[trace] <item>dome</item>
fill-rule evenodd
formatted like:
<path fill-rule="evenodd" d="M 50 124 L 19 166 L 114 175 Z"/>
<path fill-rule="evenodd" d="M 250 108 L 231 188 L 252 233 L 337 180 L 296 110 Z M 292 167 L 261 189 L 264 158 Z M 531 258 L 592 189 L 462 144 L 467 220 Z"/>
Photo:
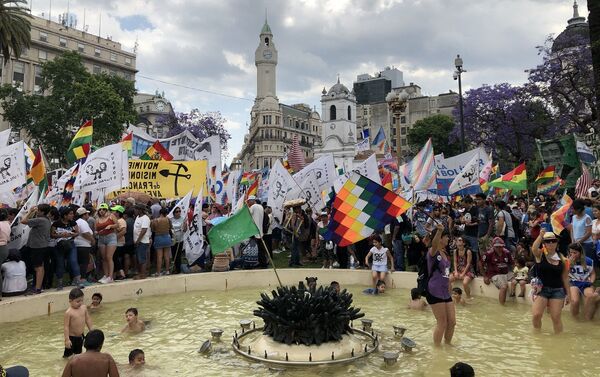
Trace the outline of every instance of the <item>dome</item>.
<path fill-rule="evenodd" d="M 350 92 L 346 86 L 340 83 L 339 78 L 338 79 L 337 83 L 332 86 L 327 93 L 327 95 L 333 95 L 331 94 L 340 95 L 348 95 Z"/>
<path fill-rule="evenodd" d="M 266 110 L 270 110 L 275 111 L 279 110 L 279 103 L 274 97 L 269 96 L 265 98 L 260 102 L 259 106 L 259 110 L 263 111 Z"/>
<path fill-rule="evenodd" d="M 562 32 L 556 37 L 552 46 L 552 52 L 554 53 L 564 49 L 580 46 L 585 43 L 590 44 L 589 26 L 584 17 L 580 17 L 578 13 L 578 6 L 575 0 L 573 7 L 574 10 L 572 18 L 568 20 L 568 24 L 564 31 Z"/>

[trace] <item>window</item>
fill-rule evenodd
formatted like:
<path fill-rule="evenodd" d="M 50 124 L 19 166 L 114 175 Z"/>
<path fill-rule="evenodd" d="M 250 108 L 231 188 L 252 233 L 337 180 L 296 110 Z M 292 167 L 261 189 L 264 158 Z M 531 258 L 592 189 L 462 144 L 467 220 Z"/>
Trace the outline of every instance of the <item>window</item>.
<path fill-rule="evenodd" d="M 39 40 L 45 42 L 49 41 L 48 40 L 48 34 L 45 32 L 40 32 L 39 35 Z"/>
<path fill-rule="evenodd" d="M 405 127 L 401 127 L 400 132 L 401 135 L 406 135 L 407 133 L 407 128 Z"/>
<path fill-rule="evenodd" d="M 278 125 L 280 124 L 280 116 L 276 116 L 275 119 L 275 124 Z"/>
<path fill-rule="evenodd" d="M 21 53 L 21 56 L 28 56 L 29 52 L 29 49 L 25 47 L 24 47 Z"/>
<path fill-rule="evenodd" d="M 37 65 L 36 65 L 34 69 L 35 76 L 34 81 L 34 93 L 36 94 L 40 94 L 42 93 L 41 86 L 43 81 L 42 78 L 42 70 L 41 66 Z"/>
<path fill-rule="evenodd" d="M 336 120 L 336 109 L 335 105 L 331 105 L 330 108 L 330 120 Z"/>
<path fill-rule="evenodd" d="M 392 117 L 392 124 L 396 125 L 394 124 L 396 124 L 396 120 L 397 118 L 396 117 Z"/>
<path fill-rule="evenodd" d="M 295 128 L 298 129 L 299 127 L 299 121 L 295 121 Z"/>
<path fill-rule="evenodd" d="M 352 120 L 351 107 L 352 106 L 348 106 L 347 109 L 347 120 Z"/>
<path fill-rule="evenodd" d="M 264 130 L 261 129 L 260 132 L 260 136 L 263 137 L 264 137 Z"/>
<path fill-rule="evenodd" d="M 110 60 L 114 62 L 118 61 L 117 60 L 117 54 L 112 52 L 110 54 Z"/>
<path fill-rule="evenodd" d="M 125 64 L 127 65 L 131 65 L 132 63 L 132 62 L 131 58 L 127 57 L 125 57 Z"/>
<path fill-rule="evenodd" d="M 66 38 L 60 37 L 59 38 L 59 45 L 62 47 L 67 47 L 67 42 Z"/>
<path fill-rule="evenodd" d="M 393 128 L 392 129 L 392 135 L 394 135 L 394 137 L 397 133 L 397 129 L 395 127 Z"/>
<path fill-rule="evenodd" d="M 402 146 L 406 146 L 407 144 L 407 143 L 406 139 L 401 139 L 401 144 Z"/>
<path fill-rule="evenodd" d="M 38 53 L 38 58 L 41 60 L 47 60 L 47 52 L 42 50 L 39 50 Z"/>
<path fill-rule="evenodd" d="M 367 108 L 364 108 L 363 112 L 363 116 L 364 114 L 365 116 L 369 113 L 368 112 Z"/>
<path fill-rule="evenodd" d="M 81 43 L 78 43 L 78 52 L 83 53 L 85 52 L 85 45 Z"/>
<path fill-rule="evenodd" d="M 272 124 L 272 116 L 270 115 L 263 115 L 263 123 L 264 125 L 271 124 Z"/>
<path fill-rule="evenodd" d="M 301 124 L 301 129 L 304 130 L 305 128 L 305 124 L 303 121 Z"/>
<path fill-rule="evenodd" d="M 25 71 L 25 63 L 21 62 L 14 62 L 13 77 L 13 85 L 18 86 L 22 88 L 24 81 L 25 75 L 24 77 Z"/>
<path fill-rule="evenodd" d="M 93 68 L 93 74 L 100 74 L 101 72 L 101 67 L 98 65 L 94 65 Z"/>
<path fill-rule="evenodd" d="M 150 107 L 148 104 L 146 107 L 146 111 L 149 112 L 150 111 Z"/>
<path fill-rule="evenodd" d="M 100 57 L 101 55 L 101 50 L 99 48 L 95 48 L 94 53 L 94 54 L 96 57 Z"/>
<path fill-rule="evenodd" d="M 396 139 L 392 139 L 392 144 L 395 149 L 397 146 L 397 141 Z"/>
<path fill-rule="evenodd" d="M 406 122 L 406 116 L 401 116 L 400 118 L 400 122 L 401 124 L 405 124 Z"/>

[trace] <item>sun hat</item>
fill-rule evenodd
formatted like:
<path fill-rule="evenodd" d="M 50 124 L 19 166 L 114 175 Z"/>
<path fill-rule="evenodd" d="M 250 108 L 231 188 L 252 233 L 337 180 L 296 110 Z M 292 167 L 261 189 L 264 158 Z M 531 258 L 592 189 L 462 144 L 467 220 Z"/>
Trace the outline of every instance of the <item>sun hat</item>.
<path fill-rule="evenodd" d="M 82 215 L 90 213 L 86 208 L 82 207 L 81 207 L 77 209 L 76 213 L 78 216 L 82 216 Z"/>
<path fill-rule="evenodd" d="M 119 205 L 116 205 L 110 208 L 111 211 L 116 211 L 122 213 L 124 213 L 125 209 L 123 206 Z"/>
<path fill-rule="evenodd" d="M 126 200 L 126 202 L 130 203 L 131 205 L 135 205 L 136 203 L 136 202 L 135 198 L 131 197 L 128 197 Z"/>
<path fill-rule="evenodd" d="M 544 241 L 551 240 L 556 240 L 557 238 L 555 233 L 553 232 L 546 232 L 545 234 L 544 232 L 543 239 Z"/>
<path fill-rule="evenodd" d="M 496 247 L 504 247 L 505 245 L 504 241 L 499 237 L 495 237 L 493 240 L 493 246 Z"/>
<path fill-rule="evenodd" d="M 108 211 L 109 207 L 107 203 L 103 203 L 99 205 L 98 209 L 107 209 Z"/>

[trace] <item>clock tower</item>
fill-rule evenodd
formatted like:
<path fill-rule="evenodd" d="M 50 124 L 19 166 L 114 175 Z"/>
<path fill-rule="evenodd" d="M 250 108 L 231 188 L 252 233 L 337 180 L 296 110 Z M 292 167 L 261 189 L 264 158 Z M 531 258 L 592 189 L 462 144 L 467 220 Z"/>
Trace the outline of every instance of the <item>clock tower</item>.
<path fill-rule="evenodd" d="M 276 92 L 276 70 L 278 53 L 273 42 L 273 35 L 266 19 L 260 34 L 260 41 L 255 53 L 255 64 L 257 68 L 257 92 L 255 102 L 257 103 L 268 96 L 277 99 Z"/>

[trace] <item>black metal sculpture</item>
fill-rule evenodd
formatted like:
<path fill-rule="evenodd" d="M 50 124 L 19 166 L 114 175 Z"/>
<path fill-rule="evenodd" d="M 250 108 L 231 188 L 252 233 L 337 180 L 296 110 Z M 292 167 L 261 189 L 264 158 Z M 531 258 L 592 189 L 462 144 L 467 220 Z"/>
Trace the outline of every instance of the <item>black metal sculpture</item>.
<path fill-rule="evenodd" d="M 360 309 L 352 306 L 352 294 L 344 290 L 338 294 L 334 288 L 321 286 L 317 289 L 309 292 L 301 281 L 298 287 L 280 287 L 272 291 L 272 298 L 265 294 L 261 294 L 261 300 L 257 302 L 260 308 L 254 311 L 254 315 L 262 318 L 265 324 L 263 334 L 270 336 L 276 341 L 287 344 L 319 345 L 329 341 L 340 341 L 344 334 L 353 332 L 350 325 L 350 321 L 363 317 L 365 313 L 360 313 Z"/>

